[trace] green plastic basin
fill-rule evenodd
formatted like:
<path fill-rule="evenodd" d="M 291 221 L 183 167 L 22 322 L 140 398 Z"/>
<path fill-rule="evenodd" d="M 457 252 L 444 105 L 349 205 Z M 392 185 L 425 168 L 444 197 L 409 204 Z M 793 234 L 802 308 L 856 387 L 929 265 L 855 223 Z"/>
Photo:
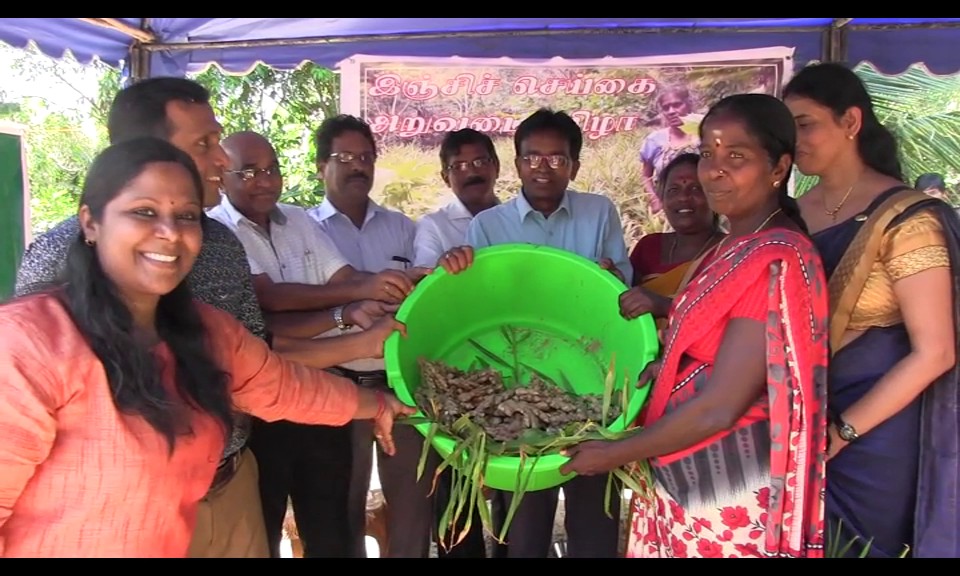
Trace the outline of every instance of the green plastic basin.
<path fill-rule="evenodd" d="M 639 389 L 634 386 L 642 369 L 657 356 L 659 345 L 654 321 L 650 315 L 627 321 L 619 313 L 618 296 L 627 288 L 609 272 L 579 255 L 549 247 L 524 244 L 506 244 L 476 250 L 473 267 L 453 276 L 440 267 L 423 279 L 397 312 L 397 319 L 407 325 L 407 337 L 394 334 L 386 341 L 384 355 L 388 380 L 401 402 L 415 406 L 414 393 L 420 383 L 419 357 L 435 360 L 466 370 L 477 367 L 478 344 L 499 358 L 509 358 L 513 367 L 523 363 L 548 376 L 554 382 L 563 382 L 579 394 L 602 394 L 612 358 L 617 374 L 617 391 L 628 383 L 628 409 L 607 428 L 614 432 L 623 431 L 636 419 L 648 395 L 649 384 Z M 492 455 L 484 475 L 485 486 L 513 492 L 522 469 L 527 491 L 553 488 L 572 478 L 558 470 L 568 459 L 558 453 L 527 459 L 522 465 L 520 456 Z M 433 439 L 434 447 L 444 459 L 454 451 L 455 440 L 439 433 Z M 529 336 L 511 348 L 504 330 Z M 430 429 L 429 423 L 414 424 L 425 437 Z M 490 363 L 508 378 L 515 371 Z"/>

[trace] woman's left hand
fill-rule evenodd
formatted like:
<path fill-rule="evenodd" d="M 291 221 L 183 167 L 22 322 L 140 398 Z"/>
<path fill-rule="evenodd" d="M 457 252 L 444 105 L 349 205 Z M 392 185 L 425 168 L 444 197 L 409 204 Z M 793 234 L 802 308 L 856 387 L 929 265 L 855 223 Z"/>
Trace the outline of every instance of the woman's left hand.
<path fill-rule="evenodd" d="M 621 465 L 613 461 L 613 449 L 615 445 L 613 442 L 600 440 L 583 442 L 560 452 L 571 459 L 560 468 L 560 472 L 565 475 L 572 472 L 585 476 L 590 476 L 608 472 L 617 468 Z"/>
<path fill-rule="evenodd" d="M 826 461 L 828 461 L 837 455 L 841 449 L 842 449 L 849 443 L 840 438 L 838 429 L 832 422 L 828 427 L 828 435 L 827 448 Z"/>
<path fill-rule="evenodd" d="M 626 285 L 626 280 L 623 275 L 620 271 L 616 266 L 612 259 L 606 257 L 601 259 L 598 263 L 601 268 L 610 272 L 622 282 Z"/>
<path fill-rule="evenodd" d="M 392 394 L 378 392 L 381 396 L 381 400 L 383 404 L 380 414 L 374 418 L 374 434 L 382 449 L 385 454 L 392 456 L 396 454 L 396 449 L 392 433 L 395 422 L 399 417 L 406 416 L 410 416 L 416 413 L 417 409 L 404 404 Z"/>

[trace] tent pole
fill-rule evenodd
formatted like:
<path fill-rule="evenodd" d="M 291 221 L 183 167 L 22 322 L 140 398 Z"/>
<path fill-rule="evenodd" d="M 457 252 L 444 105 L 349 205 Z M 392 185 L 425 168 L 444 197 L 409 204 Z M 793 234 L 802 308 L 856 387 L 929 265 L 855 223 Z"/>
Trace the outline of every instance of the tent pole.
<path fill-rule="evenodd" d="M 131 82 L 135 83 L 146 78 L 150 77 L 150 67 L 151 53 L 145 49 L 140 43 L 136 43 L 131 46 L 129 53 L 130 60 Z"/>
<path fill-rule="evenodd" d="M 842 62 L 846 59 L 847 49 L 847 24 L 854 19 L 851 18 L 835 18 L 830 27 L 827 33 L 827 44 L 826 48 L 825 61 L 832 62 Z"/>
<path fill-rule="evenodd" d="M 132 45 L 129 52 L 131 75 L 131 82 L 135 83 L 146 78 L 150 77 L 151 62 L 152 54 L 144 48 L 145 42 L 138 41 Z M 144 33 L 148 33 L 154 41 L 155 37 L 150 29 L 150 18 L 141 18 L 140 25 L 140 30 Z"/>

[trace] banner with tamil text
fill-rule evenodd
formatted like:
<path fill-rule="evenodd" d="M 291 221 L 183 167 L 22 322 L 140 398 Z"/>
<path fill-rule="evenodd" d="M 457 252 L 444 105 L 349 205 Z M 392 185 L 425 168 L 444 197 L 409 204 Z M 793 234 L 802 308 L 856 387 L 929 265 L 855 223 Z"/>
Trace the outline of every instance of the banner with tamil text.
<path fill-rule="evenodd" d="M 676 154 L 696 149 L 698 122 L 713 102 L 733 93 L 758 92 L 779 95 L 783 83 L 792 76 L 793 47 L 773 47 L 753 50 L 636 58 L 608 58 L 588 60 L 555 59 L 545 60 L 355 56 L 341 63 L 341 111 L 364 118 L 372 127 L 379 151 L 373 197 L 384 205 L 406 213 L 414 219 L 443 205 L 451 196 L 440 177 L 439 146 L 445 132 L 470 127 L 492 136 L 501 162 L 501 176 L 496 189 L 501 200 L 508 200 L 518 193 L 513 134 L 519 122 L 542 106 L 568 112 L 585 133 L 581 169 L 572 189 L 607 194 L 620 208 L 629 247 L 643 234 L 664 229 L 664 220 L 654 212 L 653 187 L 658 171 Z"/>

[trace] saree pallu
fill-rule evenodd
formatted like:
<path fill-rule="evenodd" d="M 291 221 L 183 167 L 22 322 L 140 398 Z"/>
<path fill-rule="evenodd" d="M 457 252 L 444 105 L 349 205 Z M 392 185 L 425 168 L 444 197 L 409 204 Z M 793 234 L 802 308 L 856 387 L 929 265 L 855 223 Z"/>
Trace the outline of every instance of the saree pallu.
<path fill-rule="evenodd" d="M 631 285 L 635 286 L 642 285 L 649 281 L 653 280 L 665 273 L 669 272 L 672 266 L 662 262 L 663 244 L 667 234 L 663 233 L 652 233 L 643 236 L 631 250 L 629 258 L 634 270 L 634 277 Z"/>
<path fill-rule="evenodd" d="M 631 256 L 631 261 L 634 266 L 635 274 L 635 284 L 656 294 L 672 299 L 680 289 L 690 267 L 694 261 L 688 261 L 677 264 L 665 264 L 660 261 L 664 234 L 659 233 L 645 236 L 635 248 Z M 655 322 L 661 341 L 667 325 L 667 318 L 656 318 Z"/>
<path fill-rule="evenodd" d="M 669 271 L 661 274 L 641 284 L 642 287 L 662 296 L 669 298 L 673 298 L 680 288 L 683 281 L 686 277 L 688 271 L 693 262 L 687 262 L 678 265 Z M 668 320 L 665 318 L 654 318 L 659 338 L 663 341 L 664 333 L 668 325 Z"/>
<path fill-rule="evenodd" d="M 680 288 L 682 282 L 685 277 L 692 262 L 688 261 L 675 266 L 668 271 L 659 274 L 642 282 L 640 286 L 660 295 L 672 298 Z"/>
<path fill-rule="evenodd" d="M 826 440 L 827 295 L 822 265 L 809 238 L 787 230 L 771 230 L 738 239 L 699 273 L 678 295 L 672 311 L 664 349 L 663 364 L 642 422 L 647 427 L 692 398 L 707 384 L 713 363 L 695 359 L 686 353 L 699 343 L 713 342 L 712 358 L 716 357 L 723 333 L 747 286 L 765 285 L 759 316 L 766 319 L 766 349 L 767 381 L 765 391 L 732 428 L 679 452 L 650 460 L 655 484 L 634 497 L 631 535 L 627 555 L 634 557 L 822 557 L 824 552 L 823 507 L 824 463 Z"/>
<path fill-rule="evenodd" d="M 960 411 L 958 407 L 958 385 L 960 370 L 955 365 L 911 404 L 840 451 L 827 465 L 826 506 L 828 539 L 838 541 L 841 547 L 854 542 L 846 555 L 858 557 L 866 547 L 868 557 L 898 557 L 906 551 L 914 557 L 960 558 L 960 463 L 957 458 L 960 441 Z M 886 374 L 912 351 L 906 328 L 902 323 L 892 326 L 871 328 L 834 354 L 829 369 L 829 406 L 831 413 L 840 414 L 865 395 Z M 954 325 L 960 327 L 960 221 L 950 207 L 934 198 L 912 205 L 890 223 L 893 227 L 922 210 L 933 210 L 943 228 L 953 277 Z M 832 276 L 865 220 L 857 217 L 814 235 L 828 275 Z M 868 216 L 900 189 L 893 189 L 877 198 L 865 212 Z"/>

